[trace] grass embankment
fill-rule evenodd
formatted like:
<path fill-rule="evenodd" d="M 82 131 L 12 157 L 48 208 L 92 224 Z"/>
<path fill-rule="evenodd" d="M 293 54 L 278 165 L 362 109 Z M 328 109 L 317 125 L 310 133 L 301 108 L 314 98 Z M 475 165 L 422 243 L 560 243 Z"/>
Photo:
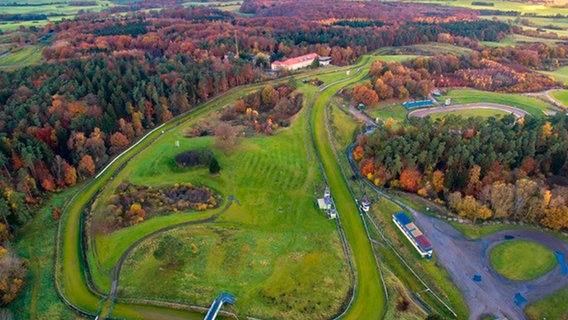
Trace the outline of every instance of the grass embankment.
<path fill-rule="evenodd" d="M 52 219 L 52 207 L 60 207 L 70 195 L 76 192 L 77 188 L 71 188 L 62 193 L 54 195 L 36 215 L 36 216 L 21 229 L 17 233 L 13 243 L 15 248 L 20 255 L 28 260 L 29 272 L 24 289 L 17 300 L 9 306 L 17 319 L 75 319 L 76 315 L 63 304 L 54 289 L 53 274 L 55 243 L 58 223 Z"/>
<path fill-rule="evenodd" d="M 321 158 L 328 182 L 337 207 L 342 224 L 353 255 L 357 277 L 357 288 L 352 306 L 346 314 L 345 319 L 378 319 L 383 317 L 386 298 L 382 286 L 382 282 L 371 245 L 368 239 L 356 206 L 347 186 L 335 157 L 327 133 L 325 125 L 325 107 L 332 96 L 342 87 L 359 81 L 366 76 L 366 72 L 362 72 L 351 80 L 331 86 L 327 90 L 320 92 L 314 102 L 311 114 L 312 132 L 318 152 Z"/>
<path fill-rule="evenodd" d="M 557 260 L 553 252 L 546 247 L 537 243 L 530 241 L 515 240 L 502 243 L 493 248 L 490 254 L 491 262 L 494 269 L 508 279 L 520 281 L 525 281 L 535 279 L 543 275 L 552 269 L 557 264 Z"/>
<path fill-rule="evenodd" d="M 306 111 L 302 110 L 291 127 L 278 130 L 273 136 L 259 136 L 242 139 L 232 153 L 215 153 L 223 168 L 219 174 L 213 177 L 204 169 L 180 170 L 169 164 L 178 152 L 212 145 L 212 138 L 183 138 L 183 132 L 196 118 L 166 134 L 135 158 L 132 165 L 114 178 L 116 182 L 128 177 L 133 183 L 148 185 L 164 184 L 168 181 L 211 183 L 226 196 L 233 194 L 241 205 L 234 204 L 214 223 L 209 226 L 184 227 L 168 233 L 184 240 L 188 248 L 183 265 L 172 268 L 165 267 L 152 257 L 153 249 L 163 235 L 152 238 L 134 251 L 123 268 L 121 276 L 121 296 L 127 297 L 167 299 L 208 306 L 220 290 L 227 290 L 236 295 L 239 316 L 251 315 L 256 317 L 297 319 L 310 318 L 328 318 L 340 311 L 342 303 L 347 296 L 350 282 L 346 260 L 333 223 L 314 207 L 314 189 L 323 190 L 323 182 L 310 144 Z M 300 90 L 312 95 L 317 88 L 304 84 Z M 172 148 L 175 139 L 179 139 L 182 147 Z M 327 82 L 336 75 L 321 76 Z M 98 250 L 99 258 L 106 254 L 105 250 Z M 178 213 L 172 216 L 193 214 Z"/>
<path fill-rule="evenodd" d="M 494 103 L 512 106 L 525 110 L 536 116 L 542 116 L 544 112 L 550 109 L 552 105 L 539 99 L 533 97 L 510 94 L 482 91 L 470 89 L 461 89 L 457 90 L 451 90 L 442 98 L 452 98 L 452 105 L 459 104 L 465 104 L 485 102 L 486 103 Z"/>

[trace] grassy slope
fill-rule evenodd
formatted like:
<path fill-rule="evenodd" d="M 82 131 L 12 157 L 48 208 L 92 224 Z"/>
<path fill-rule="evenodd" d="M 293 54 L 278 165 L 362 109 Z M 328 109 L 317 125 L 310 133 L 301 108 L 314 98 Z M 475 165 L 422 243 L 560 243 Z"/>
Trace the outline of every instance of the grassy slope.
<path fill-rule="evenodd" d="M 534 279 L 544 274 L 552 269 L 557 263 L 556 258 L 550 249 L 542 245 L 529 241 L 522 241 L 518 240 L 505 242 L 497 246 L 492 250 L 490 255 L 492 265 L 496 271 L 500 273 L 507 278 L 514 280 L 520 280 L 524 281 Z"/>
<path fill-rule="evenodd" d="M 554 71 L 539 71 L 542 73 L 551 76 L 557 80 L 563 82 L 565 85 L 568 84 L 568 67 L 562 67 Z"/>
<path fill-rule="evenodd" d="M 354 301 L 345 318 L 350 319 L 378 319 L 382 317 L 384 312 L 385 296 L 382 286 L 379 272 L 376 265 L 371 245 L 368 240 L 355 203 L 350 194 L 332 149 L 325 127 L 325 107 L 330 98 L 343 86 L 359 81 L 367 74 L 364 72 L 348 82 L 337 84 L 320 93 L 314 102 L 311 119 L 313 125 L 312 130 L 319 153 L 323 162 L 324 168 L 332 194 L 334 198 L 345 233 L 353 253 L 357 276 L 357 289 Z"/>
<path fill-rule="evenodd" d="M 11 53 L 4 57 L 0 58 L 0 70 L 11 70 L 17 68 L 41 63 L 42 59 L 41 52 L 43 46 L 35 45 L 25 46 L 23 49 Z"/>
<path fill-rule="evenodd" d="M 451 90 L 443 98 L 452 98 L 452 104 L 464 104 L 482 102 L 495 103 L 514 106 L 525 110 L 536 116 L 542 115 L 544 111 L 548 110 L 552 106 L 549 104 L 536 98 L 532 97 L 510 94 L 498 93 L 468 89 L 460 89 L 458 90 Z"/>

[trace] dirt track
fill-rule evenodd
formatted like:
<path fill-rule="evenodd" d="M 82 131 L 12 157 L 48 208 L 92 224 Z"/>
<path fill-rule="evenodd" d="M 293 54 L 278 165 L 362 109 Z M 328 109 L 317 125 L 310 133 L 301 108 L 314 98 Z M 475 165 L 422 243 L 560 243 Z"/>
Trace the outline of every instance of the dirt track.
<path fill-rule="evenodd" d="M 522 117 L 530 113 L 529 112 L 515 107 L 504 105 L 492 103 L 474 103 L 470 104 L 456 105 L 444 107 L 436 107 L 413 110 L 408 113 L 408 117 L 425 117 L 432 114 L 444 112 L 448 112 L 471 109 L 493 109 L 502 111 L 513 114 L 518 117 Z"/>

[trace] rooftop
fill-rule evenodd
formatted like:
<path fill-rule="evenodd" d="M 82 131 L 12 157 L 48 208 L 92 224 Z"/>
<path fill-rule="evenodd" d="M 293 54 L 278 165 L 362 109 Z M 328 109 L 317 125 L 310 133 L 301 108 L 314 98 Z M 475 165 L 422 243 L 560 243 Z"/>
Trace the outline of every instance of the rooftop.
<path fill-rule="evenodd" d="M 318 57 L 319 56 L 315 53 L 311 53 L 309 54 L 300 56 L 282 61 L 278 61 L 274 62 L 274 64 L 279 65 L 291 66 L 308 60 L 312 60 Z"/>

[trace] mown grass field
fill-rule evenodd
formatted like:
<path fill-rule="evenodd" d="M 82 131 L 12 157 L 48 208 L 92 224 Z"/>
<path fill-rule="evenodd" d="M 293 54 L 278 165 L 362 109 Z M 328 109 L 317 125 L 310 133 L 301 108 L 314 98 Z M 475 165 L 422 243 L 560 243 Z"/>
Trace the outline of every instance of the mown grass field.
<path fill-rule="evenodd" d="M 502 243 L 493 248 L 490 255 L 492 265 L 495 270 L 507 278 L 512 280 L 525 281 L 534 279 L 543 275 L 549 271 L 557 264 L 557 260 L 553 252 L 543 245 L 530 241 L 515 240 Z"/>
<path fill-rule="evenodd" d="M 393 106 L 388 106 L 379 108 L 375 113 L 374 109 L 373 112 L 370 112 L 371 115 L 375 115 L 375 114 L 383 120 L 385 121 L 390 118 L 391 118 L 399 122 L 403 122 L 406 118 L 408 112 L 407 111 L 402 105 L 397 105 Z"/>
<path fill-rule="evenodd" d="M 568 107 L 568 90 L 553 90 L 555 91 L 550 91 L 550 95 L 555 99 L 566 107 Z"/>
<path fill-rule="evenodd" d="M 464 104 L 484 102 L 491 103 L 495 103 L 517 107 L 527 111 L 536 116 L 542 116 L 544 112 L 550 109 L 553 105 L 533 97 L 510 94 L 482 91 L 470 89 L 461 89 L 457 90 L 450 90 L 443 98 L 452 98 L 452 104 Z"/>
<path fill-rule="evenodd" d="M 499 110 L 487 109 L 478 108 L 480 109 L 473 109 L 461 110 L 442 112 L 431 115 L 434 119 L 440 119 L 446 117 L 450 115 L 460 116 L 465 118 L 472 117 L 482 117 L 486 118 L 491 117 L 498 117 L 503 116 L 509 113 Z"/>
<path fill-rule="evenodd" d="M 237 295 L 239 314 L 265 318 L 301 319 L 305 317 L 314 318 L 328 318 L 339 311 L 349 287 L 348 269 L 334 224 L 315 208 L 316 189 L 323 190 L 323 181 L 312 153 L 307 131 L 307 119 L 304 109 L 290 128 L 282 129 L 273 136 L 262 136 L 242 139 L 233 153 L 216 152 L 223 169 L 218 176 L 211 177 L 206 169 L 180 170 L 169 164 L 180 151 L 211 146 L 212 138 L 182 138 L 183 125 L 171 133 L 172 138 L 183 140 L 183 147 L 176 149 L 171 139 L 161 139 L 133 160 L 142 166 L 135 166 L 116 177 L 115 182 L 127 177 L 135 184 L 153 185 L 189 181 L 207 184 L 212 179 L 213 185 L 226 196 L 233 194 L 241 205 L 234 205 L 220 217 L 213 229 L 193 231 L 197 228 L 182 228 L 171 233 L 201 248 L 197 257 L 188 254 L 186 263 L 178 269 L 170 270 L 163 268 L 152 256 L 151 246 L 162 236 L 155 237 L 135 251 L 124 268 L 121 276 L 125 285 L 120 296 L 144 298 L 164 298 L 207 306 L 222 289 Z M 105 261 L 107 249 L 98 250 L 98 257 Z M 315 87 L 304 87 L 313 93 Z M 179 213 L 174 215 L 190 215 L 193 213 Z"/>

